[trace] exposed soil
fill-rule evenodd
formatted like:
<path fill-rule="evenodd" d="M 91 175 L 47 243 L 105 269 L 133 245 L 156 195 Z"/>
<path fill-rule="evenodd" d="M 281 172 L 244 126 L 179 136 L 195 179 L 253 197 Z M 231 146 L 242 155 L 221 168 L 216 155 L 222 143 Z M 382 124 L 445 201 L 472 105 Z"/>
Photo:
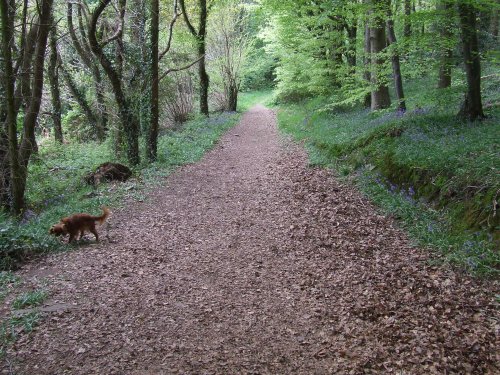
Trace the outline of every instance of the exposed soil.
<path fill-rule="evenodd" d="M 494 296 L 498 282 L 473 279 L 445 267 L 430 266 L 428 252 L 412 246 L 403 233 L 351 187 L 339 183 L 329 171 L 309 167 L 304 150 L 279 136 L 273 112 L 258 105 L 247 114 L 201 162 L 185 167 L 173 175 L 143 203 L 134 203 L 115 211 L 107 227 L 100 228 L 102 241 L 69 253 L 51 255 L 38 262 L 27 265 L 20 273 L 26 283 L 33 285 L 47 279 L 51 297 L 42 322 L 31 334 L 21 336 L 9 351 L 3 371 L 21 374 L 412 374 L 500 374 L 498 309 Z"/>

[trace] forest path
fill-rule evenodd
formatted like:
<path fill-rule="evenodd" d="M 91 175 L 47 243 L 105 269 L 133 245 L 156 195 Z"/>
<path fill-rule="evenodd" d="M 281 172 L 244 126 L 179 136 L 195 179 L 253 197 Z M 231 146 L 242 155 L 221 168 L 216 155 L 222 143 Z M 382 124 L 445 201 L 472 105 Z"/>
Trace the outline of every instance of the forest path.
<path fill-rule="evenodd" d="M 308 167 L 305 151 L 278 135 L 274 112 L 258 105 L 243 116 L 241 123 L 226 134 L 218 146 L 197 163 L 180 169 L 143 203 L 134 203 L 114 212 L 107 229 L 101 228 L 102 242 L 70 253 L 52 255 L 28 266 L 20 273 L 29 284 L 47 280 L 53 309 L 30 335 L 23 335 L 9 351 L 4 373 L 13 368 L 16 374 L 335 374 L 389 373 L 408 374 L 498 373 L 496 325 L 498 316 L 491 299 L 496 283 L 476 281 L 445 268 L 428 266 L 426 252 L 413 247 L 389 219 L 381 215 L 354 188 L 342 185 L 327 171 Z"/>

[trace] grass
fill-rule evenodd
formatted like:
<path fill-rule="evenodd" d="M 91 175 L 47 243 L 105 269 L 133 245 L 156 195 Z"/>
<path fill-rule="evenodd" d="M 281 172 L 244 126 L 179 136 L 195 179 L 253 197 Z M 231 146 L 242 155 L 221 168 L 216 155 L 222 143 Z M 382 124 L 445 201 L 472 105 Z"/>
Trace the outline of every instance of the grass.
<path fill-rule="evenodd" d="M 500 151 L 498 147 L 500 136 L 500 107 L 492 105 L 486 109 L 487 119 L 481 122 L 471 123 L 462 122 L 456 117 L 463 88 L 459 79 L 456 86 L 446 91 L 433 90 L 429 81 L 423 80 L 407 83 L 409 112 L 401 117 L 392 110 L 374 112 L 361 108 L 336 108 L 333 112 L 328 98 L 317 98 L 299 103 L 281 105 L 278 117 L 280 128 L 305 144 L 309 152 L 311 164 L 334 168 L 342 175 L 351 179 L 386 212 L 397 217 L 416 242 L 440 250 L 443 259 L 479 275 L 498 275 L 500 264 L 498 248 L 500 241 L 500 220 L 493 202 L 500 198 Z M 496 76 L 484 84 L 485 103 L 498 103 L 500 99 L 500 78 Z"/>
<path fill-rule="evenodd" d="M 14 299 L 12 303 L 12 307 L 17 310 L 29 307 L 35 307 L 40 305 L 44 302 L 48 295 L 48 291 L 41 289 L 27 292 L 22 294 Z"/>
<path fill-rule="evenodd" d="M 16 275 L 11 272 L 5 271 L 0 271 L 0 302 L 2 302 L 9 293 L 14 286 L 18 285 L 20 280 L 19 276 Z"/>
<path fill-rule="evenodd" d="M 27 209 L 22 222 L 16 222 L 0 211 L 0 270 L 12 269 L 19 262 L 35 254 L 65 250 L 77 245 L 67 245 L 48 234 L 48 229 L 61 218 L 75 212 L 87 212 L 93 214 L 99 214 L 103 205 L 113 207 L 129 199 L 144 200 L 148 189 L 162 183 L 162 178 L 167 176 L 180 166 L 195 162 L 217 143 L 218 139 L 231 127 L 237 123 L 240 117 L 240 113 L 217 113 L 208 118 L 198 117 L 188 122 L 178 129 L 164 129 L 158 143 L 158 161 L 154 163 L 145 163 L 134 168 L 134 177 L 125 183 L 113 184 L 101 184 L 96 188 L 86 185 L 83 181 L 83 177 L 102 163 L 108 161 L 127 162 L 116 157 L 110 142 L 99 144 L 94 142 L 58 145 L 50 140 L 40 144 L 39 153 L 30 163 L 26 194 Z"/>
<path fill-rule="evenodd" d="M 239 111 L 244 112 L 248 110 L 255 105 L 260 104 L 267 106 L 271 106 L 272 104 L 274 93 L 272 90 L 262 90 L 260 91 L 244 92 L 239 94 L 239 102 L 238 107 Z"/>
<path fill-rule="evenodd" d="M 16 316 L 12 316 L 9 318 L 0 322 L 0 358 L 4 357 L 6 353 L 7 347 L 12 344 L 16 340 L 18 335 L 22 332 L 28 333 L 32 331 L 38 323 L 40 319 L 40 314 L 37 312 L 31 312 L 26 314 Z"/>

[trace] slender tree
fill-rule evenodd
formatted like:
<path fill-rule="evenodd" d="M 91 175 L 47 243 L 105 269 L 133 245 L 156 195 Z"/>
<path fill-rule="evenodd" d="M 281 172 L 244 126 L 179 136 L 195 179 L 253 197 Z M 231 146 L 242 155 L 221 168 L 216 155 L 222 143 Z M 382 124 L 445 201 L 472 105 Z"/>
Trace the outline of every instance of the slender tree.
<path fill-rule="evenodd" d="M 371 76 L 371 82 L 373 86 L 371 94 L 371 109 L 374 110 L 381 109 L 389 107 L 391 103 L 389 94 L 389 90 L 383 76 L 383 69 L 385 62 L 381 54 L 386 45 L 386 41 L 385 24 L 383 15 L 386 14 L 384 9 L 386 4 L 384 0 L 373 0 L 372 3 L 370 27 L 371 67 L 372 65 Z"/>
<path fill-rule="evenodd" d="M 390 0 L 387 3 L 388 18 L 386 22 L 387 28 L 387 37 L 389 46 L 392 46 L 391 57 L 392 62 L 393 76 L 396 95 L 398 100 L 398 111 L 402 112 L 406 112 L 406 106 L 404 96 L 402 77 L 400 65 L 400 58 L 399 56 L 396 37 L 394 29 L 394 20 L 391 13 Z"/>
<path fill-rule="evenodd" d="M 121 61 L 120 56 L 121 52 L 117 53 L 115 67 L 102 48 L 108 43 L 122 38 L 123 30 L 124 10 L 124 0 L 120 0 L 119 17 L 117 28 L 114 34 L 104 41 L 97 41 L 97 26 L 99 18 L 104 10 L 109 4 L 111 0 L 100 0 L 91 17 L 88 35 L 91 50 L 99 61 L 110 80 L 118 110 L 120 121 L 126 137 L 127 147 L 127 157 L 129 162 L 134 165 L 138 165 L 140 160 L 139 149 L 139 125 L 136 113 L 132 110 L 131 101 L 126 95 L 123 86 L 123 81 Z"/>
<path fill-rule="evenodd" d="M 364 54 L 363 59 L 364 67 L 363 78 L 367 82 L 369 86 L 371 82 L 370 59 L 371 46 L 370 37 L 370 29 L 368 21 L 366 21 L 364 29 Z M 364 99 L 364 107 L 371 107 L 371 92 L 367 92 Z"/>
<path fill-rule="evenodd" d="M 151 54 L 150 58 L 151 64 L 151 90 L 150 113 L 150 121 L 147 151 L 147 156 L 150 161 L 156 160 L 157 156 L 157 143 L 159 123 L 159 44 L 159 0 L 151 0 L 150 6 L 151 18 Z"/>
<path fill-rule="evenodd" d="M 210 81 L 209 76 L 206 70 L 206 61 L 205 57 L 206 53 L 206 33 L 208 13 L 207 2 L 206 0 L 198 0 L 199 20 L 198 30 L 195 29 L 190 20 L 186 8 L 184 0 L 179 0 L 179 2 L 186 25 L 191 33 L 196 39 L 199 59 L 198 70 L 200 82 L 200 112 L 209 117 L 208 94 L 209 85 Z"/>
<path fill-rule="evenodd" d="M 57 26 L 54 21 L 54 17 L 52 17 L 52 30 L 51 28 L 49 43 L 50 47 L 49 64 L 47 69 L 47 73 L 49 80 L 50 90 L 51 94 L 52 110 L 51 116 L 53 121 L 54 135 L 56 142 L 63 143 L 63 135 L 61 121 L 61 100 L 59 82 L 59 62 L 57 48 Z"/>
<path fill-rule="evenodd" d="M 481 96 L 481 76 L 480 57 L 476 27 L 476 11 L 473 5 L 468 0 L 458 0 L 458 10 L 460 22 L 464 63 L 467 81 L 467 89 L 463 103 L 459 113 L 460 116 L 471 121 L 484 118 Z"/>
<path fill-rule="evenodd" d="M 67 21 L 69 34 L 73 45 L 84 65 L 88 68 L 92 75 L 95 90 L 96 108 L 92 109 L 88 103 L 83 105 L 87 108 L 81 107 L 95 131 L 95 135 L 99 141 L 104 141 L 108 118 L 105 100 L 104 84 L 99 66 L 99 62 L 94 59 L 90 46 L 86 30 L 88 28 L 87 19 L 87 14 L 88 10 L 85 2 L 76 2 L 79 36 L 77 35 L 76 28 L 74 24 L 74 0 L 68 0 L 67 5 Z M 77 100 L 80 106 L 87 100 L 81 96 Z M 65 72 L 67 78 L 70 78 L 70 73 L 67 68 Z M 70 88 L 74 96 L 75 91 Z M 65 80 L 68 84 L 68 79 Z"/>
<path fill-rule="evenodd" d="M 36 149 L 35 128 L 40 108 L 43 89 L 44 63 L 48 36 L 51 26 L 52 0 L 43 0 L 39 3 L 38 12 L 38 23 L 34 49 L 32 53 L 33 58 L 28 65 L 25 61 L 19 62 L 19 66 L 30 68 L 32 79 L 21 78 L 22 89 L 30 92 L 23 91 L 23 97 L 26 101 L 26 109 L 23 123 L 21 144 L 18 143 L 17 122 L 20 103 L 16 104 L 15 94 L 16 70 L 13 65 L 12 52 L 14 40 L 13 30 L 14 2 L 6 0 L 0 0 L 0 9 L 2 25 L 2 48 L 4 68 L 4 83 L 6 98 L 6 126 L 8 138 L 8 156 L 10 172 L 10 179 L 9 184 L 11 192 L 11 207 L 14 213 L 19 214 L 24 206 L 24 198 L 27 176 L 27 168 L 31 155 Z M 33 37 L 31 30 L 27 35 Z M 27 57 L 25 52 L 23 58 Z"/>
<path fill-rule="evenodd" d="M 452 78 L 451 74 L 453 51 L 449 44 L 452 37 L 451 26 L 452 28 L 452 15 L 453 5 L 450 0 L 440 0 L 437 6 L 437 9 L 439 13 L 439 30 L 443 45 L 439 63 L 438 83 L 437 88 L 446 88 L 450 87 Z"/>
<path fill-rule="evenodd" d="M 410 17 L 412 9 L 412 7 L 411 0 L 404 0 L 404 14 L 405 16 L 404 21 L 404 25 L 403 36 L 407 38 L 411 36 L 411 24 Z"/>

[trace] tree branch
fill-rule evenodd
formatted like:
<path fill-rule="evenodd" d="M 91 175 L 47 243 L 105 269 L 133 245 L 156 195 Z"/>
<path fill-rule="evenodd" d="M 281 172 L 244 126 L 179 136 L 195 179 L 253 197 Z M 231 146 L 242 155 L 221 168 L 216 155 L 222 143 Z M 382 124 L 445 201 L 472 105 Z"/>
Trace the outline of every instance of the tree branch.
<path fill-rule="evenodd" d="M 158 61 L 159 61 L 167 54 L 171 47 L 171 44 L 173 36 L 173 28 L 176 21 L 180 15 L 177 11 L 177 0 L 175 0 L 174 3 L 174 16 L 171 22 L 170 21 L 169 29 L 168 40 L 167 45 L 164 51 L 159 54 Z"/>
<path fill-rule="evenodd" d="M 173 72 L 183 71 L 184 70 L 188 69 L 197 63 L 205 57 L 205 55 L 202 55 L 197 59 L 189 64 L 180 68 L 176 68 L 168 69 L 160 76 L 159 81 L 160 81 L 168 75 Z"/>
<path fill-rule="evenodd" d="M 192 25 L 189 19 L 187 12 L 186 12 L 184 0 L 179 0 L 180 5 L 183 16 L 186 24 L 191 34 L 197 38 L 199 37 L 198 33 Z"/>

